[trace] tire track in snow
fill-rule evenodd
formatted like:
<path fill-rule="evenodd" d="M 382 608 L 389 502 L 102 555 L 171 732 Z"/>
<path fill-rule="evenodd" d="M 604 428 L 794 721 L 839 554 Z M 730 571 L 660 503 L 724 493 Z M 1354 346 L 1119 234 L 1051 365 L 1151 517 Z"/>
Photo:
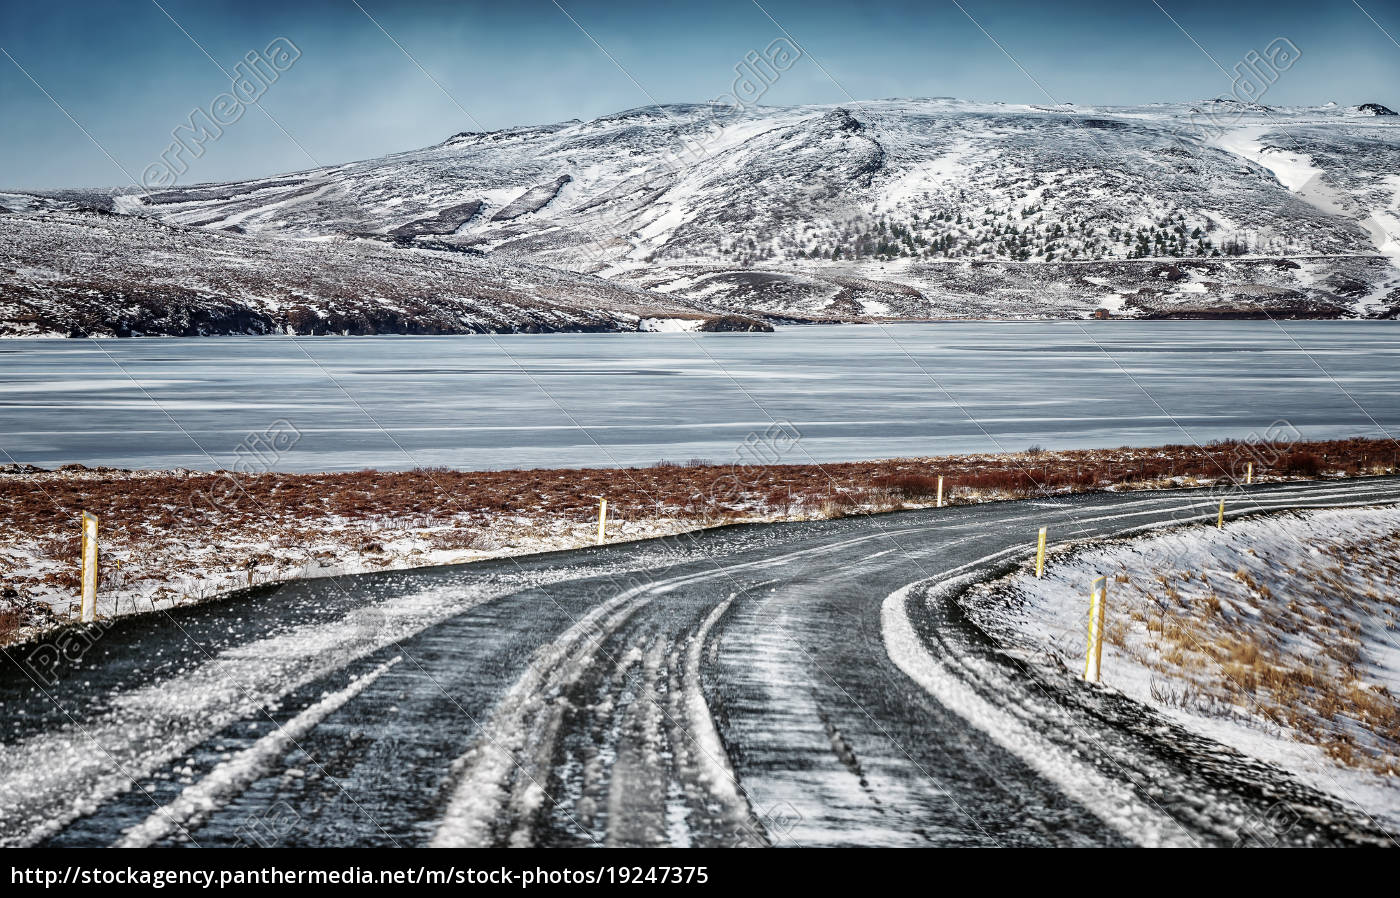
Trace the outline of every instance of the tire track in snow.
<path fill-rule="evenodd" d="M 154 812 L 144 821 L 126 831 L 113 847 L 128 848 L 149 847 L 178 831 L 189 831 L 261 777 L 302 738 L 323 720 L 358 695 L 404 657 L 397 656 L 352 681 L 344 689 L 326 696 L 230 759 L 217 765 L 200 781 L 184 789 L 176 799 Z"/>
<path fill-rule="evenodd" d="M 431 845 L 438 847 L 486 846 L 502 841 L 501 825 L 511 826 L 517 837 L 522 833 L 508 817 L 533 814 L 549 798 L 544 789 L 550 774 L 550 749 L 564 709 L 557 698 L 581 677 L 602 649 L 602 642 L 643 606 L 659 596 L 687 586 L 744 572 L 774 568 L 837 549 L 927 529 L 928 524 L 896 531 L 882 531 L 790 553 L 678 576 L 633 587 L 594 607 L 554 641 L 537 650 L 522 675 L 501 700 L 470 749 L 454 762 L 451 779 L 455 783 Z M 571 822 L 591 840 L 602 845 L 604 834 L 592 833 L 574 818 Z M 732 815 L 748 814 L 747 802 L 741 808 L 731 806 Z"/>
<path fill-rule="evenodd" d="M 623 689 L 627 699 L 618 733 L 616 756 L 609 782 L 605 844 L 609 847 L 659 847 L 664 845 L 667 834 L 664 800 L 668 767 L 662 754 L 666 749 L 662 731 L 663 709 L 659 700 L 664 698 L 658 688 L 665 675 L 666 640 L 662 633 L 653 633 L 641 660 L 641 675 Z"/>
<path fill-rule="evenodd" d="M 296 689 L 487 599 L 489 594 L 452 588 L 426 590 L 372 606 L 377 628 L 366 627 L 364 608 L 332 622 L 297 626 L 278 635 L 222 651 L 189 672 L 160 683 L 120 693 L 103 716 L 0 746 L 0 846 L 32 845 L 56 833 L 170 761 L 242 718 L 263 713 L 262 709 Z M 104 746 L 104 753 L 92 751 L 92 743 Z"/>
<path fill-rule="evenodd" d="M 1037 735 L 1034 729 L 1009 712 L 990 703 L 926 650 L 905 608 L 912 591 L 928 581 L 920 581 L 897 590 L 885 598 L 881 606 L 881 627 L 888 655 L 899 668 L 940 703 L 989 736 L 1123 836 L 1147 847 L 1195 847 L 1198 841 L 1172 818 L 1142 801 L 1130 786 L 1102 775 L 1098 770 Z M 939 582 L 935 589 L 948 592 L 971 581 L 973 574 Z"/>
<path fill-rule="evenodd" d="M 697 747 L 693 757 L 699 769 L 699 777 L 713 795 L 727 808 L 748 807 L 748 801 L 741 793 L 737 779 L 703 693 L 701 679 L 702 656 L 711 631 L 732 605 L 736 595 L 732 594 L 714 608 L 691 638 L 686 654 L 684 686 L 685 717 L 689 724 L 689 732 Z"/>

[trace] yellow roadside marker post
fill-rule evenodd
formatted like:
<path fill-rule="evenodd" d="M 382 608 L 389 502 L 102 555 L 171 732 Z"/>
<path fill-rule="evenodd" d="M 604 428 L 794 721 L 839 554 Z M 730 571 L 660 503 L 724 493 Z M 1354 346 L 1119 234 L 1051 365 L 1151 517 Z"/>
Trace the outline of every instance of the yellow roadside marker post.
<path fill-rule="evenodd" d="M 600 546 L 604 544 L 605 540 L 605 531 L 607 512 L 607 502 L 606 498 L 600 498 L 597 538 L 596 544 Z"/>
<path fill-rule="evenodd" d="M 1046 527 L 1039 528 L 1038 539 L 1038 543 L 1036 559 L 1036 578 L 1040 579 L 1043 575 L 1046 551 L 1047 531 Z"/>
<path fill-rule="evenodd" d="M 1246 484 L 1248 485 L 1252 484 L 1253 472 L 1253 465 L 1252 461 L 1247 463 L 1246 480 Z"/>
<path fill-rule="evenodd" d="M 1103 634 L 1105 615 L 1107 577 L 1099 577 L 1091 584 L 1091 601 L 1084 672 L 1084 681 L 1092 683 L 1100 682 Z"/>
<path fill-rule="evenodd" d="M 82 516 L 82 532 L 81 555 L 82 560 L 81 593 L 81 622 L 94 622 L 97 618 L 97 605 L 96 600 L 97 588 L 98 548 L 98 517 L 85 511 Z"/>
<path fill-rule="evenodd" d="M 1223 498 L 1219 504 L 1217 523 L 1217 529 L 1223 529 L 1223 524 L 1225 508 L 1225 501 Z"/>
<path fill-rule="evenodd" d="M 937 492 L 936 507 L 941 508 L 943 504 L 944 479 L 943 475 L 939 475 L 937 482 Z"/>

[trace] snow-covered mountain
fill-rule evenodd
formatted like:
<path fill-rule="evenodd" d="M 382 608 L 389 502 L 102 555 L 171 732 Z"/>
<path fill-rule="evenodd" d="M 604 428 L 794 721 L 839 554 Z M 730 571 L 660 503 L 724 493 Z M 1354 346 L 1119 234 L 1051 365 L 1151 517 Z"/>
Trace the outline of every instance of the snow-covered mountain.
<path fill-rule="evenodd" d="M 762 325 L 602 279 L 543 266 L 461 252 L 400 249 L 376 241 L 327 239 L 297 240 L 170 225 L 152 218 L 62 210 L 0 216 L 0 279 L 0 335 L 25 336 L 273 334 L 330 334 L 597 331 L 635 330 L 652 320 L 691 319 L 694 327 L 731 329 Z"/>
<path fill-rule="evenodd" d="M 324 323 L 348 302 L 362 319 L 375 307 L 395 310 L 372 326 L 388 329 L 432 315 L 436 327 L 546 327 L 507 304 L 541 298 L 564 329 L 574 320 L 633 328 L 644 317 L 709 317 L 726 311 L 785 319 L 1083 316 L 1093 314 L 1152 316 L 1395 316 L 1400 303 L 1400 119 L 1383 106 L 1268 107 L 1221 103 L 1130 107 L 1035 107 L 928 99 L 801 107 L 652 106 L 582 122 L 456 134 L 435 147 L 279 177 L 143 193 L 0 195 L 0 297 L 11 307 L 82 289 L 116 260 L 109 281 L 261 309 L 284 328 L 288 303 L 301 303 Z M 83 227 L 97 228 L 110 251 L 79 258 Z M 227 274 L 239 266 L 278 271 L 271 286 Z M 211 254 L 222 260 L 218 278 L 200 270 Z M 71 211 L 86 204 L 117 215 Z M 151 240 L 166 246 L 165 256 L 152 257 Z"/>

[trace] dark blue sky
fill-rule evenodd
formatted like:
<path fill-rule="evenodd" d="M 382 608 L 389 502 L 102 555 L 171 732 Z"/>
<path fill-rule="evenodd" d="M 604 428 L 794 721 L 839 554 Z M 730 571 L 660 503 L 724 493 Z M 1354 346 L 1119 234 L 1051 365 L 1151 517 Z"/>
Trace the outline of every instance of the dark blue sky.
<path fill-rule="evenodd" d="M 358 0 L 452 97 L 447 97 L 352 0 L 158 0 L 95 2 L 0 0 L 0 45 L 15 61 L 0 55 L 0 186 L 25 188 L 129 183 L 122 169 L 137 177 L 171 143 L 171 130 L 229 88 L 228 80 L 195 42 L 226 68 L 279 36 L 291 40 L 303 53 L 258 102 L 282 128 L 256 110 L 236 121 L 179 179 L 184 183 L 276 173 L 428 145 L 458 131 L 591 117 L 651 102 L 706 101 L 728 90 L 742 56 L 789 32 L 822 66 L 801 59 L 762 99 L 769 104 L 844 102 L 853 97 L 942 96 L 1014 102 L 1046 102 L 1039 84 L 1059 100 L 1080 103 L 1131 103 L 1196 99 L 1229 94 L 1232 80 L 1220 71 L 1283 36 L 1298 45 L 1303 57 L 1272 86 L 1263 101 L 1280 104 L 1379 102 L 1400 107 L 1400 22 L 1398 1 L 1281 2 L 1169 0 L 1118 2 L 993 2 L 989 0 L 837 3 L 749 0 L 708 3 L 558 1 L 578 25 L 551 0 L 476 2 Z M 103 148 L 96 147 L 34 83 L 42 86 Z M 1020 64 L 1020 69 L 968 18 L 968 13 Z M 1169 12 L 1214 61 L 1165 14 Z"/>

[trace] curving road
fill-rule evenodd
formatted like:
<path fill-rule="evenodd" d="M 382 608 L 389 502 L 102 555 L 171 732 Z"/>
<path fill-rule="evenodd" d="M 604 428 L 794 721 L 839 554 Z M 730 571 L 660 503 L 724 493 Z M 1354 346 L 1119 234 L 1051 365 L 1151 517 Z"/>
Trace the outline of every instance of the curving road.
<path fill-rule="evenodd" d="M 696 845 L 1218 845 L 1255 835 L 1286 811 L 1289 824 L 1271 838 L 1304 845 L 1386 841 L 1369 819 L 1265 765 L 1186 733 L 1112 693 L 1003 652 L 964 618 L 956 601 L 960 585 L 1027 560 L 1040 525 L 1058 542 L 1214 517 L 1214 506 L 1202 492 L 1091 495 L 939 509 L 817 523 L 732 527 L 679 538 L 409 572 L 356 576 L 262 588 L 229 600 L 66 631 L 43 643 L 9 650 L 0 673 L 0 845 Z M 1232 515 L 1292 507 L 1400 501 L 1400 480 L 1258 486 L 1230 502 Z"/>

